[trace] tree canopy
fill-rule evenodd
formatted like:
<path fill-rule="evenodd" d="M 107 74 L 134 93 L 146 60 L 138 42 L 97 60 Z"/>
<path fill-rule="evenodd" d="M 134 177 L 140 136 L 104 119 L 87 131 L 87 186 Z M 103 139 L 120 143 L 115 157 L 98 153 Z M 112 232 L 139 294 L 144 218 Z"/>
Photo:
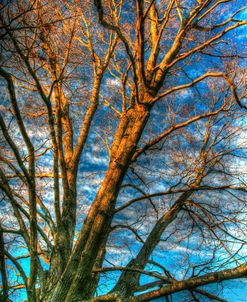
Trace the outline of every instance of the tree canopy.
<path fill-rule="evenodd" d="M 73 0 L 69 1 L 27 0 L 7 0 L 0 3 L 0 74 L 1 96 L 0 118 L 1 136 L 0 174 L 1 202 L 0 231 L 1 301 L 59 302 L 88 301 L 148 301 L 161 297 L 169 301 L 172 295 L 181 292 L 182 301 L 227 301 L 206 285 L 247 277 L 246 246 L 246 55 L 246 24 L 247 8 L 241 0 Z"/>

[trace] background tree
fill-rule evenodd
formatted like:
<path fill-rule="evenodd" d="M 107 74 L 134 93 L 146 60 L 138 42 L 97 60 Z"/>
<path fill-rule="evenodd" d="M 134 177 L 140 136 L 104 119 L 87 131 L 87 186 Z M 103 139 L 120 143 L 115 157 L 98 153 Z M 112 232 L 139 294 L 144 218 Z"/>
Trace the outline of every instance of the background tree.
<path fill-rule="evenodd" d="M 246 157 L 245 122 L 246 117 L 244 55 L 244 34 L 246 9 L 241 1 L 218 0 L 190 1 L 59 1 L 54 2 L 38 1 L 5 1 L 1 6 L 1 65 L 0 69 L 2 93 L 0 124 L 2 132 L 1 147 L 1 164 L 2 213 L 0 235 L 2 290 L 3 300 L 14 299 L 24 300 L 23 287 L 29 301 L 147 301 L 163 296 L 168 300 L 171 294 L 182 291 L 185 299 L 188 292 L 194 302 L 204 297 L 224 301 L 213 293 L 206 291 L 201 286 L 230 279 L 246 277 L 247 269 L 244 252 L 246 228 L 246 178 L 243 169 Z"/>

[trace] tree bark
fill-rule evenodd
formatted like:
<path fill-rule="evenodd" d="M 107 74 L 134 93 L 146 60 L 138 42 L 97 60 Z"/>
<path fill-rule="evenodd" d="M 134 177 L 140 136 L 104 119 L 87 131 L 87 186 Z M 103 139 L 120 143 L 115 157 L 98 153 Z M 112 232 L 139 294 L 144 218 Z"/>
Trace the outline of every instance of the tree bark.
<path fill-rule="evenodd" d="M 145 126 L 148 119 L 150 109 L 142 106 L 142 110 L 130 109 L 124 114 L 115 135 L 114 143 L 112 147 L 111 157 L 108 170 L 101 186 L 88 214 L 79 237 L 78 242 L 74 249 L 73 253 L 62 277 L 52 295 L 48 300 L 52 302 L 59 301 L 71 301 L 78 295 L 82 298 L 90 298 L 92 283 L 90 285 L 92 272 L 97 256 L 98 251 L 104 238 L 103 235 L 108 233 L 112 219 L 113 212 L 120 187 Z"/>

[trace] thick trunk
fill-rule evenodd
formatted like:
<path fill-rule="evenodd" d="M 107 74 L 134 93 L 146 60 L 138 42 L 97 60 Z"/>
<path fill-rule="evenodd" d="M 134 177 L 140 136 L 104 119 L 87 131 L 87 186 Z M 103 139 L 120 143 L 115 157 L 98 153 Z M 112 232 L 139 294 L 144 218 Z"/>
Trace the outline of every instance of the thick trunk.
<path fill-rule="evenodd" d="M 100 249 L 98 252 L 95 263 L 93 267 L 93 271 L 94 271 L 102 267 L 106 252 L 106 245 L 108 234 L 105 234 L 104 237 L 101 248 Z M 88 290 L 87 288 L 88 295 L 89 297 L 93 297 L 97 289 L 98 283 L 100 278 L 100 274 L 96 273 L 92 273 L 94 274 L 91 274 L 91 281 L 88 281 L 89 285 Z"/>
<path fill-rule="evenodd" d="M 68 262 L 72 249 L 76 219 L 76 198 L 77 196 L 76 191 L 76 187 L 75 176 L 72 181 L 70 177 L 68 177 L 69 183 L 69 189 L 64 196 L 64 199 L 66 199 L 66 203 L 70 204 L 70 207 L 66 207 L 65 211 L 62 214 L 63 219 L 62 220 L 62 224 L 58 227 L 56 232 L 55 239 L 54 249 L 51 258 L 51 263 L 48 277 L 46 281 L 46 292 L 49 292 L 53 290 L 58 281 L 61 277 Z"/>
<path fill-rule="evenodd" d="M 135 151 L 140 138 L 149 116 L 149 109 L 137 110 L 131 109 L 123 116 L 115 136 L 109 167 L 102 184 L 90 210 L 86 219 L 78 240 L 66 269 L 55 290 L 48 301 L 72 301 L 77 296 L 85 299 L 90 298 L 92 285 L 92 272 L 99 251 L 102 247 L 102 242 L 105 240 L 104 235 L 107 234 L 112 220 L 112 215 L 118 193 L 124 177 L 128 168 L 132 156 Z"/>

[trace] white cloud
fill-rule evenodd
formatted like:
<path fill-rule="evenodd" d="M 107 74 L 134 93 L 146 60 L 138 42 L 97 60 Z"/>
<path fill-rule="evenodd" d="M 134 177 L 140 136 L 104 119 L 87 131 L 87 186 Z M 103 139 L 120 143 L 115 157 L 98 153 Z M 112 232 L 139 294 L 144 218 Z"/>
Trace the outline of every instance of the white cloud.
<path fill-rule="evenodd" d="M 120 87 L 121 85 L 121 83 L 118 79 L 114 78 L 116 79 L 110 78 L 109 77 L 106 81 L 106 84 L 110 86 L 115 86 Z"/>

